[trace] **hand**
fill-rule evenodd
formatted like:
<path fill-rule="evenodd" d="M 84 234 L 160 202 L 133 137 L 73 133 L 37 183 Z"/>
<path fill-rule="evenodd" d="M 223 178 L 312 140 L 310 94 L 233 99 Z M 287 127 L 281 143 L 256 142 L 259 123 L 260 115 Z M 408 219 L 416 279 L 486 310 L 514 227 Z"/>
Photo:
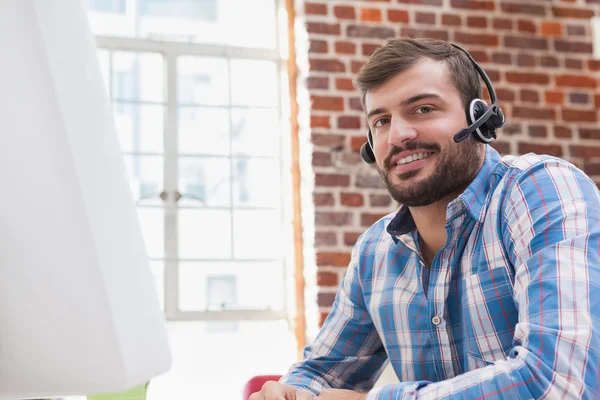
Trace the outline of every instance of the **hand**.
<path fill-rule="evenodd" d="M 306 391 L 299 390 L 292 386 L 282 384 L 275 381 L 267 381 L 262 387 L 261 391 L 255 393 L 250 396 L 249 400 L 314 400 L 314 397 Z"/>
<path fill-rule="evenodd" d="M 336 389 L 326 389 L 320 393 L 320 395 L 314 400 L 365 400 L 367 395 L 366 393 L 361 393 L 353 391 L 348 390 Z"/>

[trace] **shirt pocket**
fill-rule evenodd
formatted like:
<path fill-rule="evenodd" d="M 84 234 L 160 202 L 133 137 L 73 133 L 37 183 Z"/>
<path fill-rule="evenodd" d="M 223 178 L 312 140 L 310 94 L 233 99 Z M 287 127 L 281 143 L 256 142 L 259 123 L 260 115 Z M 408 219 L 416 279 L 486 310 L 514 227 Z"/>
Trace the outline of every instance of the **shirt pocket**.
<path fill-rule="evenodd" d="M 463 326 L 465 330 L 466 348 L 469 356 L 488 363 L 492 363 L 505 358 L 509 351 L 513 347 L 514 335 L 514 328 L 518 319 L 518 313 L 513 297 L 513 287 L 505 267 L 498 267 L 490 270 L 485 270 L 467 277 L 464 282 L 464 289 L 462 303 Z"/>

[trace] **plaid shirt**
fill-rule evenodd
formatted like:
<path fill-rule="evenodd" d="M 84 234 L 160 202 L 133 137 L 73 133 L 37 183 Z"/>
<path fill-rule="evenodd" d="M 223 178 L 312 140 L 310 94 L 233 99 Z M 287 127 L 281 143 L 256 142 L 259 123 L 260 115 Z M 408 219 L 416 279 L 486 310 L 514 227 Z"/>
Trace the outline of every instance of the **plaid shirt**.
<path fill-rule="evenodd" d="M 305 348 L 305 359 L 295 364 L 280 381 L 316 393 L 331 387 L 367 392 L 367 400 L 428 398 L 435 399 L 595 399 L 600 389 L 600 198 L 596 185 L 581 171 L 567 162 L 553 157 L 530 154 L 519 157 L 501 157 L 487 145 L 486 160 L 471 185 L 447 207 L 446 244 L 427 268 L 420 254 L 419 234 L 407 207 L 383 218 L 361 235 L 353 250 L 350 264 L 330 313 L 313 344 Z M 389 359 L 401 383 L 371 389 Z"/>

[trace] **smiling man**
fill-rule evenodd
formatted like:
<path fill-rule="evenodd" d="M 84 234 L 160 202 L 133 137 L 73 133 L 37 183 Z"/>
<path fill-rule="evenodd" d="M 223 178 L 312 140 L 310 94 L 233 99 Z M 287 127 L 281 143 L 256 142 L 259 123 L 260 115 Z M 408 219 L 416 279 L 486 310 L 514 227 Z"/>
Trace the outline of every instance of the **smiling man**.
<path fill-rule="evenodd" d="M 293 366 L 279 382 L 269 382 L 251 400 L 312 399 L 336 400 L 369 399 L 592 399 L 600 390 L 600 198 L 595 184 L 581 171 L 562 159 L 536 154 L 502 158 L 489 144 L 505 121 L 487 76 L 465 51 L 445 42 L 421 39 L 392 39 L 375 52 L 354 81 L 362 96 L 369 127 L 368 142 L 361 152 L 365 161 L 375 164 L 392 197 L 400 203 L 400 209 L 378 221 L 360 236 L 353 250 L 351 261 L 331 311 L 314 343 L 305 349 L 305 358 Z M 371 389 L 387 362 L 391 363 L 401 383 Z M 480 75 L 491 93 L 492 104 L 486 105 L 481 99 Z"/>

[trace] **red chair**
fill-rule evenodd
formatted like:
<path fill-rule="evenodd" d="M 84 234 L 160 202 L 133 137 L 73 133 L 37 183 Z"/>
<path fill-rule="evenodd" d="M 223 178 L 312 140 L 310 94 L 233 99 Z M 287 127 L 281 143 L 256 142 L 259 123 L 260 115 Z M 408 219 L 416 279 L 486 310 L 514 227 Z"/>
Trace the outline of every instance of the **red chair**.
<path fill-rule="evenodd" d="M 243 400 L 248 400 L 251 395 L 256 392 L 259 392 L 264 384 L 268 381 L 278 381 L 282 375 L 260 375 L 251 378 L 247 383 L 244 388 L 243 395 Z"/>

